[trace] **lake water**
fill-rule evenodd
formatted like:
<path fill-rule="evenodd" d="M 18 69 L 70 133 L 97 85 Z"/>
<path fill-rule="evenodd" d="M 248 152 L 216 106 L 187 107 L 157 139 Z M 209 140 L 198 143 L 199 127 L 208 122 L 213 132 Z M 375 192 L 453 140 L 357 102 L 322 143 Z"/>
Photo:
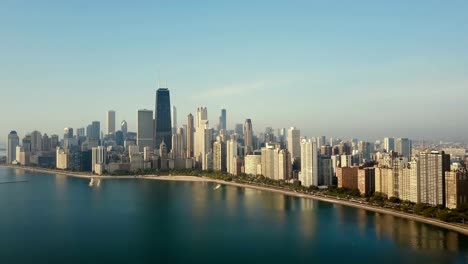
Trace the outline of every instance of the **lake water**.
<path fill-rule="evenodd" d="M 213 183 L 136 180 L 104 180 L 99 187 L 88 187 L 89 180 L 63 176 L 29 172 L 15 169 L 0 168 L 0 182 L 25 179 L 29 182 L 9 184 L 0 184 L 0 263 L 244 263 L 468 263 L 468 237 L 451 231 L 408 220 L 348 207 L 261 191 L 227 186 L 214 190 Z"/>

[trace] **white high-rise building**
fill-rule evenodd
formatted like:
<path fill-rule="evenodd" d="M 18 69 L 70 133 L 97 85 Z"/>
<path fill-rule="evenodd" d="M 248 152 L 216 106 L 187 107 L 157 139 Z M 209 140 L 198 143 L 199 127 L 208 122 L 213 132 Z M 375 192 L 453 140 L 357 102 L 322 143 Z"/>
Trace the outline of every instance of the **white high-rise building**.
<path fill-rule="evenodd" d="M 302 185 L 307 187 L 313 185 L 318 187 L 318 168 L 317 151 L 317 147 L 316 143 L 310 139 L 302 139 L 300 144 L 301 148 L 301 170 L 299 179 Z"/>
<path fill-rule="evenodd" d="M 17 154 L 16 149 L 18 145 L 19 147 L 19 138 L 16 131 L 11 131 L 8 136 L 7 149 L 7 164 L 11 164 L 13 161 L 18 160 L 19 160 L 19 154 L 17 157 L 16 152 Z"/>
<path fill-rule="evenodd" d="M 116 115 L 115 111 L 111 110 L 107 112 L 107 132 L 108 134 L 112 134 L 115 133 L 115 125 Z"/>
<path fill-rule="evenodd" d="M 409 198 L 408 200 L 415 203 L 420 203 L 420 178 L 419 161 L 415 158 L 410 162 L 408 163 L 409 175 L 409 189 L 410 187 L 409 194 Z"/>
<path fill-rule="evenodd" d="M 154 131 L 153 120 L 153 111 L 144 109 L 145 110 L 138 110 L 137 121 L 137 144 L 140 148 L 140 152 L 144 150 L 142 149 L 147 146 L 153 148 L 153 135 Z"/>
<path fill-rule="evenodd" d="M 287 144 L 287 148 L 291 155 L 291 161 L 295 158 L 300 158 L 301 156 L 301 147 L 300 134 L 300 130 L 295 128 L 296 127 L 292 127 L 288 129 Z"/>
<path fill-rule="evenodd" d="M 263 176 L 271 179 L 275 179 L 275 149 L 273 145 L 268 145 L 267 143 L 267 146 L 261 149 L 262 173 Z"/>
<path fill-rule="evenodd" d="M 235 169 L 233 165 L 234 163 L 235 158 L 238 156 L 238 145 L 237 140 L 235 136 L 234 136 L 229 140 L 227 141 L 226 150 L 226 164 L 227 172 L 233 174 L 233 172 Z"/>
<path fill-rule="evenodd" d="M 196 125 L 194 136 L 194 155 L 195 161 L 199 164 L 201 163 L 203 168 L 203 160 L 205 160 L 206 155 L 211 148 L 211 138 L 207 142 L 207 138 L 211 131 L 206 131 L 209 129 L 209 125 L 207 109 L 206 107 L 199 107 L 197 110 L 197 116 Z M 212 130 L 211 132 L 211 136 L 212 138 Z"/>
<path fill-rule="evenodd" d="M 278 180 L 288 180 L 291 178 L 292 170 L 291 157 L 289 151 L 285 149 L 282 149 L 278 151 L 278 171 L 277 176 L 278 174 Z"/>

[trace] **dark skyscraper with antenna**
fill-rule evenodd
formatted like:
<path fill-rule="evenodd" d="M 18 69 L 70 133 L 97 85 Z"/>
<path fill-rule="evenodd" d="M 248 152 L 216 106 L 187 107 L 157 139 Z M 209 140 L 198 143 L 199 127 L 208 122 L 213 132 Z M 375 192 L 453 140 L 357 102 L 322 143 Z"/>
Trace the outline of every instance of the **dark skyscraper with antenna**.
<path fill-rule="evenodd" d="M 159 88 L 156 92 L 155 120 L 154 139 L 154 147 L 158 149 L 163 139 L 167 149 L 169 152 L 172 148 L 172 133 L 171 116 L 170 93 L 168 88 Z"/>
<path fill-rule="evenodd" d="M 219 118 L 219 128 L 217 129 L 222 130 L 226 130 L 226 109 L 222 109 L 221 112 L 221 116 Z"/>

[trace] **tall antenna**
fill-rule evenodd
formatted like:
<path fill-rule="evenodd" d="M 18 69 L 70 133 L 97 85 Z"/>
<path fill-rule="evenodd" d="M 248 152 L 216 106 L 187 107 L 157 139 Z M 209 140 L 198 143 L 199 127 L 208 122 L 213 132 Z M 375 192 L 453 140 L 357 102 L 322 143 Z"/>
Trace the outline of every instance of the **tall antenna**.
<path fill-rule="evenodd" d="M 165 82 L 165 88 L 168 88 L 167 83 L 167 79 Z"/>

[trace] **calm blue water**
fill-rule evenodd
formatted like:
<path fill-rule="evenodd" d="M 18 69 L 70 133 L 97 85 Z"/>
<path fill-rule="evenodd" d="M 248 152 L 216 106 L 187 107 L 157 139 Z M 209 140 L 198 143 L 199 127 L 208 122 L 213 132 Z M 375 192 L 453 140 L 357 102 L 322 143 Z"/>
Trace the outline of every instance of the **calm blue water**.
<path fill-rule="evenodd" d="M 214 183 L 171 182 L 142 180 L 104 180 L 99 187 L 88 187 L 88 180 L 55 175 L 27 172 L 19 170 L 0 168 L 0 182 L 27 179 L 27 183 L 0 184 L 0 263 L 201 263 L 269 263 L 425 263 L 463 263 L 468 260 L 468 237 L 435 227 L 389 216 L 337 205 L 254 190 L 226 186 L 213 191 Z"/>

